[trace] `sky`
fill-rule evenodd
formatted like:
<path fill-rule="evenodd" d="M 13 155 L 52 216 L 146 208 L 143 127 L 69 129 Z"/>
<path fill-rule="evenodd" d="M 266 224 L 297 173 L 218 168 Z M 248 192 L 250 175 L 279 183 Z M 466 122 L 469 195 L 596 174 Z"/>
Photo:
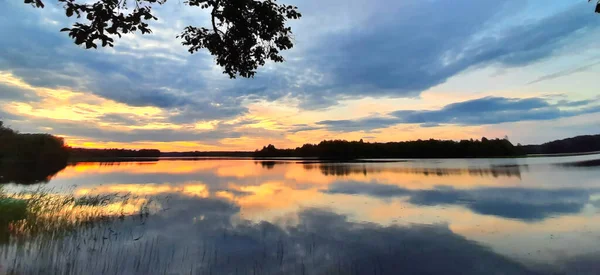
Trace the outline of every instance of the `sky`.
<path fill-rule="evenodd" d="M 73 23 L 56 2 L 47 0 L 46 9 L 35 9 L 18 1 L 5 1 L 0 17 L 0 121 L 21 132 L 45 132 L 63 137 L 69 146 L 101 148 L 155 148 L 165 151 L 216 150 L 254 150 L 270 143 L 285 149 L 328 139 L 342 139 L 378 142 L 424 139 L 509 138 L 513 143 L 532 144 L 584 134 L 600 134 L 600 94 L 597 81 L 600 70 L 600 17 L 588 1 L 541 1 L 443 0 L 283 0 L 279 2 L 297 6 L 304 17 L 289 23 L 294 33 L 294 48 L 283 53 L 286 63 L 266 63 L 252 79 L 229 79 L 205 50 L 191 55 L 176 37 L 187 25 L 204 26 L 211 22 L 205 11 L 187 6 L 181 1 L 171 1 L 154 9 L 158 20 L 151 23 L 152 34 L 128 34 L 117 40 L 114 48 L 88 50 L 76 45 L 60 29 Z"/>

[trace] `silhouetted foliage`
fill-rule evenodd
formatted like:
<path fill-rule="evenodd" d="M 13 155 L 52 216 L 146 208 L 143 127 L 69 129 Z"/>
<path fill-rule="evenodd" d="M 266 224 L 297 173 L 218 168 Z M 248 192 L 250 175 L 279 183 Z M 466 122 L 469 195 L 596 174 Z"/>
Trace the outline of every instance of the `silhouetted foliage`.
<path fill-rule="evenodd" d="M 598 1 L 596 7 L 595 11 L 596 13 L 600 13 L 600 1 Z M 593 1 L 591 0 L 587 1 L 589 2 Z"/>
<path fill-rule="evenodd" d="M 261 161 L 259 162 L 261 166 L 261 167 L 269 170 L 273 169 L 277 164 L 283 164 L 283 162 L 271 161 Z"/>
<path fill-rule="evenodd" d="M 577 161 L 578 162 L 563 163 L 559 164 L 562 166 L 573 167 L 600 167 L 600 159 L 593 159 L 595 160 Z"/>
<path fill-rule="evenodd" d="M 159 150 L 153 149 L 129 150 L 131 149 L 98 149 L 76 148 L 68 148 L 70 160 L 104 160 L 108 159 L 129 158 L 157 158 L 161 156 L 161 152 Z"/>
<path fill-rule="evenodd" d="M 293 47 L 291 28 L 284 25 L 288 19 L 299 19 L 301 15 L 295 6 L 277 4 L 275 0 L 190 0 L 182 2 L 192 7 L 198 7 L 202 9 L 210 9 L 211 23 L 210 28 L 189 26 L 177 37 L 183 39 L 182 45 L 189 47 L 189 52 L 193 53 L 201 49 L 207 49 L 215 58 L 217 64 L 223 67 L 225 73 L 234 78 L 238 75 L 245 77 L 253 77 L 258 67 L 264 65 L 267 60 L 278 62 L 285 61 L 279 52 Z M 67 17 L 75 16 L 80 20 L 70 28 L 64 28 L 60 30 L 67 32 L 77 45 L 84 45 L 86 49 L 97 48 L 97 41 L 104 47 L 113 45 L 115 36 L 139 31 L 143 34 L 152 32 L 147 21 L 157 19 L 152 10 L 152 6 L 165 4 L 167 0 L 101 0 L 91 1 L 57 0 L 64 8 Z M 43 0 L 24 0 L 24 2 L 38 8 L 44 8 Z"/>
<path fill-rule="evenodd" d="M 161 153 L 161 157 L 217 157 L 252 157 L 254 152 L 236 151 L 191 151 L 189 152 L 165 152 Z"/>
<path fill-rule="evenodd" d="M 429 176 L 435 176 L 439 177 L 450 176 L 463 175 L 467 174 L 473 177 L 514 177 L 521 178 L 521 168 L 527 169 L 527 166 L 513 165 L 493 165 L 487 168 L 477 167 L 470 167 L 466 169 L 456 168 L 446 168 L 438 167 L 434 168 L 420 167 L 387 167 L 383 168 L 380 166 L 365 165 L 366 162 L 359 165 L 346 162 L 335 162 L 324 161 L 315 166 L 305 165 L 303 169 L 310 170 L 318 167 L 323 175 L 328 176 L 346 176 L 354 174 L 360 174 L 364 175 L 381 173 L 414 174 Z"/>
<path fill-rule="evenodd" d="M 351 141 L 339 140 L 323 141 L 318 144 L 306 144 L 295 149 L 278 149 L 274 146 L 270 144 L 255 152 L 255 157 L 313 157 L 329 159 L 383 158 L 442 158 L 485 157 L 499 157 L 518 156 L 523 153 L 506 139 L 488 139 L 484 138 L 481 140 L 463 140 L 458 142 L 450 140 L 423 140 L 400 142 L 378 143 L 371 143 L 359 141 Z"/>
<path fill-rule="evenodd" d="M 559 140 L 557 140 L 539 145 L 529 145 L 521 146 L 521 151 L 522 150 L 528 154 L 552 154 L 575 153 L 580 153 L 589 152 L 600 151 L 600 135 L 585 135 Z"/>
<path fill-rule="evenodd" d="M 16 183 L 29 184 L 45 182 L 52 176 L 66 167 L 68 155 L 63 139 L 47 134 L 22 134 L 4 126 L 0 120 L 0 184 L 12 182 Z"/>
<path fill-rule="evenodd" d="M 66 167 L 66 162 L 55 160 L 48 162 L 30 161 L 18 162 L 10 161 L 0 162 L 0 185 L 10 183 L 27 185 L 31 184 L 48 183 L 55 175 Z"/>
<path fill-rule="evenodd" d="M 66 163 L 67 155 L 67 151 L 62 138 L 56 137 L 49 134 L 22 134 L 3 126 L 3 122 L 0 122 L 0 160 L 7 161 L 13 161 L 17 162 L 24 161 L 49 162 L 59 160 Z"/>

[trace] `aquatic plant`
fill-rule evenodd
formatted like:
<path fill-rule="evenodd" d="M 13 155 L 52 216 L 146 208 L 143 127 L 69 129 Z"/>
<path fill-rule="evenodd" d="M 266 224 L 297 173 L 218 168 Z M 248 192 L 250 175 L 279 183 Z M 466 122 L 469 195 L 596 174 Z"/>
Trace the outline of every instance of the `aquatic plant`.
<path fill-rule="evenodd" d="M 32 237 L 46 234 L 51 235 L 59 235 L 66 234 L 76 229 L 95 224 L 119 219 L 123 219 L 127 216 L 138 215 L 142 217 L 148 217 L 151 208 L 148 206 L 153 202 L 145 198 L 137 197 L 127 194 L 106 194 L 91 196 L 87 195 L 78 197 L 71 194 L 61 194 L 42 189 L 10 194 L 0 191 L 0 240 L 7 241 L 12 238 L 26 240 Z"/>

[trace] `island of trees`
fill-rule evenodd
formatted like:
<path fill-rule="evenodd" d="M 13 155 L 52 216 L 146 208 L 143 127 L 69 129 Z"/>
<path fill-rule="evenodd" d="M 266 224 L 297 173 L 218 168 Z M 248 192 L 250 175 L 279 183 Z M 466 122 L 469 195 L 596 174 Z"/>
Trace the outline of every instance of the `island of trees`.
<path fill-rule="evenodd" d="M 435 139 L 385 143 L 337 140 L 323 141 L 318 144 L 306 144 L 300 147 L 293 149 L 278 149 L 272 145 L 265 146 L 260 150 L 255 151 L 254 157 L 306 157 L 326 159 L 346 159 L 369 158 L 466 158 L 489 157 L 513 157 L 525 155 L 523 151 L 506 139 L 488 139 L 484 137 L 480 140 L 463 140 L 459 141 L 445 140 L 435 140 Z"/>

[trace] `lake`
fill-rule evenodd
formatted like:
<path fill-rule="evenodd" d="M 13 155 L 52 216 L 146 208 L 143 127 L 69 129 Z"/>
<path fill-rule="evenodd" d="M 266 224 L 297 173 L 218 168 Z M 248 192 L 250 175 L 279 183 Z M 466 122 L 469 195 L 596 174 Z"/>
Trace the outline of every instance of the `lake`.
<path fill-rule="evenodd" d="M 6 184 L 4 192 L 43 191 L 52 196 L 73 195 L 78 198 L 107 198 L 104 202 L 88 201 L 75 210 L 91 216 L 102 212 L 105 218 L 67 227 L 63 232 L 57 231 L 10 238 L 0 245 L 0 273 L 39 274 L 600 274 L 600 176 L 599 155 L 505 159 L 444 159 L 375 161 L 343 163 L 291 160 L 260 161 L 247 159 L 170 160 L 106 163 L 78 163 L 69 166 L 44 183 L 31 185 Z M 63 214 L 69 219 L 84 219 L 81 215 Z"/>

